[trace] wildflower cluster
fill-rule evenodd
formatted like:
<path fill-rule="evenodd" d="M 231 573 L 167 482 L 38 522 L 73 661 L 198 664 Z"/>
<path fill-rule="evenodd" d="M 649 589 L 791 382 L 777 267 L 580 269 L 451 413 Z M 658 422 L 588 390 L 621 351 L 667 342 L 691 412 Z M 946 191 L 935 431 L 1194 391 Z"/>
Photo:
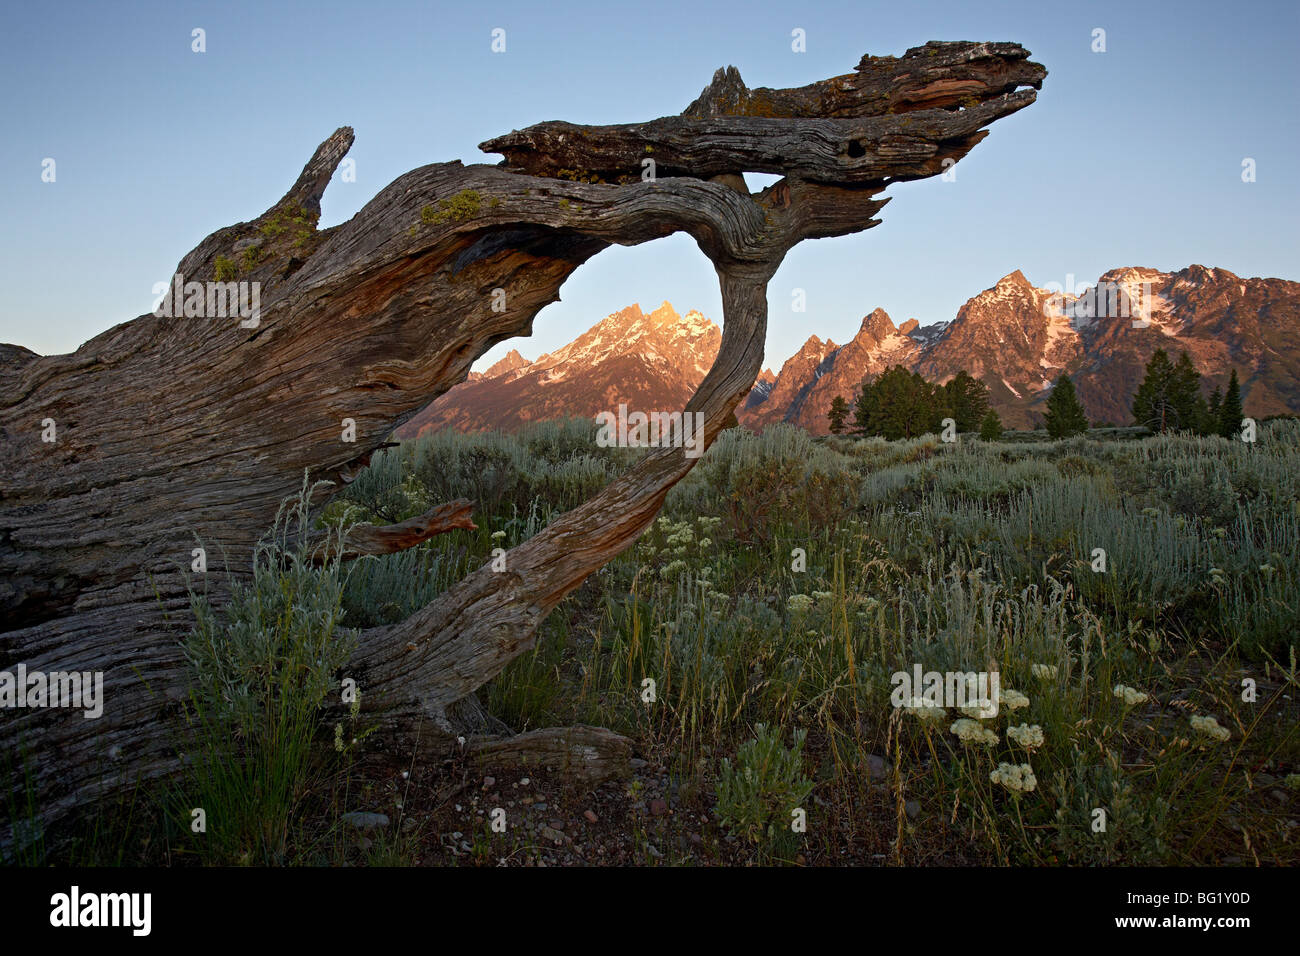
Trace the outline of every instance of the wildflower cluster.
<path fill-rule="evenodd" d="M 1114 687 L 1113 692 L 1113 696 L 1117 699 L 1121 700 L 1127 707 L 1132 707 L 1144 702 L 1148 699 L 1148 695 L 1133 688 L 1125 685 L 1119 684 Z"/>
<path fill-rule="evenodd" d="M 803 614 L 808 612 L 814 605 L 814 598 L 808 595 L 802 594 L 793 594 L 786 600 L 787 608 L 791 613 L 798 614 Z"/>
<path fill-rule="evenodd" d="M 1036 778 L 1029 764 L 1019 764 L 999 763 L 998 767 L 989 774 L 991 782 L 998 784 L 1015 793 L 1030 792 L 1036 789 Z"/>
<path fill-rule="evenodd" d="M 999 738 L 996 732 L 984 728 L 975 720 L 968 718 L 961 718 L 951 725 L 950 730 L 964 743 L 968 745 L 980 744 L 988 746 L 996 744 Z"/>
<path fill-rule="evenodd" d="M 947 715 L 945 708 L 936 704 L 930 703 L 919 697 L 913 697 L 904 705 L 903 710 L 907 713 L 924 720 L 939 720 L 946 719 Z"/>
<path fill-rule="evenodd" d="M 1044 735 L 1040 725 L 1030 725 L 1024 723 L 1007 728 L 1007 737 L 1025 749 L 1031 752 L 1044 744 Z"/>
<path fill-rule="evenodd" d="M 1212 716 L 1194 716 L 1190 718 L 1190 723 L 1193 729 L 1217 742 L 1224 742 L 1231 738 L 1230 731 L 1218 724 L 1217 720 Z"/>
<path fill-rule="evenodd" d="M 1027 695 L 1013 689 L 1008 688 L 1002 690 L 999 696 L 1000 705 L 1008 711 L 1015 711 L 1029 706 L 1030 701 Z"/>

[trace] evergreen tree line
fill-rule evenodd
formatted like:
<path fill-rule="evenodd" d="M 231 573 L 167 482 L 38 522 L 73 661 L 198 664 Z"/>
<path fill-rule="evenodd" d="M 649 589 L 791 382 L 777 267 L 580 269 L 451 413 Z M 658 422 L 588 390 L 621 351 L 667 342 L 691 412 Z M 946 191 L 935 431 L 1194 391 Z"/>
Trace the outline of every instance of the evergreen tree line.
<path fill-rule="evenodd" d="M 996 440 L 1004 431 L 998 414 L 990 407 L 988 386 L 962 369 L 945 385 L 936 384 L 897 364 L 873 380 L 864 380 L 852 408 L 842 396 L 834 397 L 828 415 L 831 433 L 882 437 L 893 440 L 941 431 L 943 419 L 953 418 L 958 432 L 979 431 L 981 439 Z M 1156 350 L 1146 367 L 1145 376 L 1132 400 L 1134 423 L 1158 432 L 1187 431 L 1202 435 L 1217 434 L 1231 438 L 1240 430 L 1243 414 L 1241 392 L 1236 370 L 1232 370 L 1226 394 L 1216 386 L 1207 400 L 1201 393 L 1201 376 L 1185 351 L 1175 364 L 1164 350 Z M 1045 406 L 1044 425 L 1051 437 L 1059 438 L 1086 432 L 1090 423 L 1069 375 L 1059 375 Z"/>
<path fill-rule="evenodd" d="M 1144 425 L 1156 432 L 1186 431 L 1202 435 L 1218 434 L 1231 439 L 1240 431 L 1244 415 L 1240 385 L 1236 370 L 1232 369 L 1226 393 L 1215 387 L 1207 400 L 1201 393 L 1201 376 L 1187 353 L 1183 352 L 1175 364 L 1164 350 L 1156 349 L 1146 367 L 1145 377 L 1134 396 L 1132 405 L 1135 424 Z"/>
<path fill-rule="evenodd" d="M 879 436 L 892 440 L 941 431 L 944 418 L 952 418 L 958 431 L 979 431 L 994 438 L 1001 436 L 1002 426 L 996 412 L 990 408 L 988 387 L 963 369 L 944 385 L 932 383 L 901 365 L 894 365 L 872 381 L 864 381 L 851 409 L 843 397 L 837 396 L 833 399 L 828 417 L 832 434 L 844 433 L 852 413 L 850 435 Z"/>

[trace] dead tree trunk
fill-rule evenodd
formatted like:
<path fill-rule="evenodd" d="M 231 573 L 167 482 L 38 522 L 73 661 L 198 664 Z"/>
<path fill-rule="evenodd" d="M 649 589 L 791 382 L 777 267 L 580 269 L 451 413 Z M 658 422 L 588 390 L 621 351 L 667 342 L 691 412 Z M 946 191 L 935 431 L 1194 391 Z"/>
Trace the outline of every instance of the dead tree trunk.
<path fill-rule="evenodd" d="M 183 282 L 241 281 L 260 284 L 258 321 L 214 317 L 210 298 L 170 318 L 147 314 L 98 335 L 69 355 L 40 356 L 17 346 L 0 346 L 0 671 L 101 671 L 106 704 L 99 720 L 59 708 L 0 711 L 0 750 L 15 768 L 28 757 L 42 814 L 50 822 L 101 794 L 175 771 L 173 721 L 187 684 L 175 633 L 188 615 L 184 573 L 197 539 L 219 543 L 238 568 L 305 473 L 346 484 L 398 426 L 466 376 L 472 362 L 497 342 L 529 332 L 533 318 L 579 265 L 611 244 L 633 245 L 685 230 L 717 268 L 724 305 L 724 335 L 716 361 L 685 410 L 704 412 L 706 443 L 712 442 L 759 373 L 765 335 L 767 283 L 790 248 L 802 239 L 849 234 L 875 225 L 890 182 L 936 175 L 987 135 L 984 126 L 1031 103 L 1046 71 L 1015 43 L 930 43 L 899 58 L 864 57 L 855 72 L 795 90 L 747 89 L 733 67 L 719 73 L 683 115 L 627 126 L 583 127 L 548 122 L 482 144 L 508 158 L 500 166 L 433 164 L 401 176 L 340 227 L 317 231 L 320 197 L 354 136 L 344 127 L 322 144 L 285 197 L 259 218 L 214 232 L 179 262 Z M 661 449 L 509 554 L 504 574 L 483 567 L 401 623 L 365 631 L 349 669 L 390 746 L 404 745 L 414 724 L 446 734 L 461 733 L 474 712 L 460 703 L 533 643 L 540 621 L 569 591 L 637 538 L 693 463 L 680 449 Z M 492 752 L 568 753 L 577 768 L 608 773 L 601 745 L 618 750 L 618 737 L 590 729 L 539 733 Z M 391 529 L 370 528 L 353 547 L 358 554 L 397 550 L 470 520 L 459 501 Z M 738 173 L 784 172 L 784 180 L 750 195 Z M 345 418 L 355 423 L 355 442 L 342 441 Z M 0 842 L 14 837 L 0 813 Z"/>

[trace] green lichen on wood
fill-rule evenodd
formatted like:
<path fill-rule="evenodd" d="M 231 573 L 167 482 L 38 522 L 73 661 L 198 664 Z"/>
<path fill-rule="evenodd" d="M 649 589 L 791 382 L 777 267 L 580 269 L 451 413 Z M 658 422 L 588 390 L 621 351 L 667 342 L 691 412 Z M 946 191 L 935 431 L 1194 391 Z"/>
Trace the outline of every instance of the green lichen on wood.
<path fill-rule="evenodd" d="M 587 184 L 605 184 L 606 181 L 597 175 L 586 170 L 565 169 L 561 169 L 556 172 L 556 178 Z"/>
<path fill-rule="evenodd" d="M 479 214 L 481 203 L 481 196 L 476 190 L 466 189 L 447 199 L 439 200 L 437 208 L 432 205 L 426 205 L 420 210 L 421 223 L 428 225 L 465 221 Z"/>
<path fill-rule="evenodd" d="M 301 248 L 308 244 L 316 234 L 316 226 L 319 219 L 319 213 L 310 213 L 297 204 L 287 204 L 273 210 L 259 228 L 261 233 L 268 238 L 274 239 L 287 235 L 292 237 L 294 247 Z"/>
<path fill-rule="evenodd" d="M 739 106 L 738 115 L 773 118 L 784 116 L 785 114 L 777 109 L 770 97 L 751 91 L 748 97 Z"/>

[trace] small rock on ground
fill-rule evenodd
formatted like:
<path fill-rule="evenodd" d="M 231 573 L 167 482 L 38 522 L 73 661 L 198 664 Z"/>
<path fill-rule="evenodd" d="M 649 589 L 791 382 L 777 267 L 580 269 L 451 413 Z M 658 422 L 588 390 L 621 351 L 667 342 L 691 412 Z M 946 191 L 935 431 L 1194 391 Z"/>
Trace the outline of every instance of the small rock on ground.
<path fill-rule="evenodd" d="M 360 829 L 367 829 L 387 826 L 390 822 L 387 815 L 380 813 L 354 811 L 343 814 L 341 819 Z"/>

